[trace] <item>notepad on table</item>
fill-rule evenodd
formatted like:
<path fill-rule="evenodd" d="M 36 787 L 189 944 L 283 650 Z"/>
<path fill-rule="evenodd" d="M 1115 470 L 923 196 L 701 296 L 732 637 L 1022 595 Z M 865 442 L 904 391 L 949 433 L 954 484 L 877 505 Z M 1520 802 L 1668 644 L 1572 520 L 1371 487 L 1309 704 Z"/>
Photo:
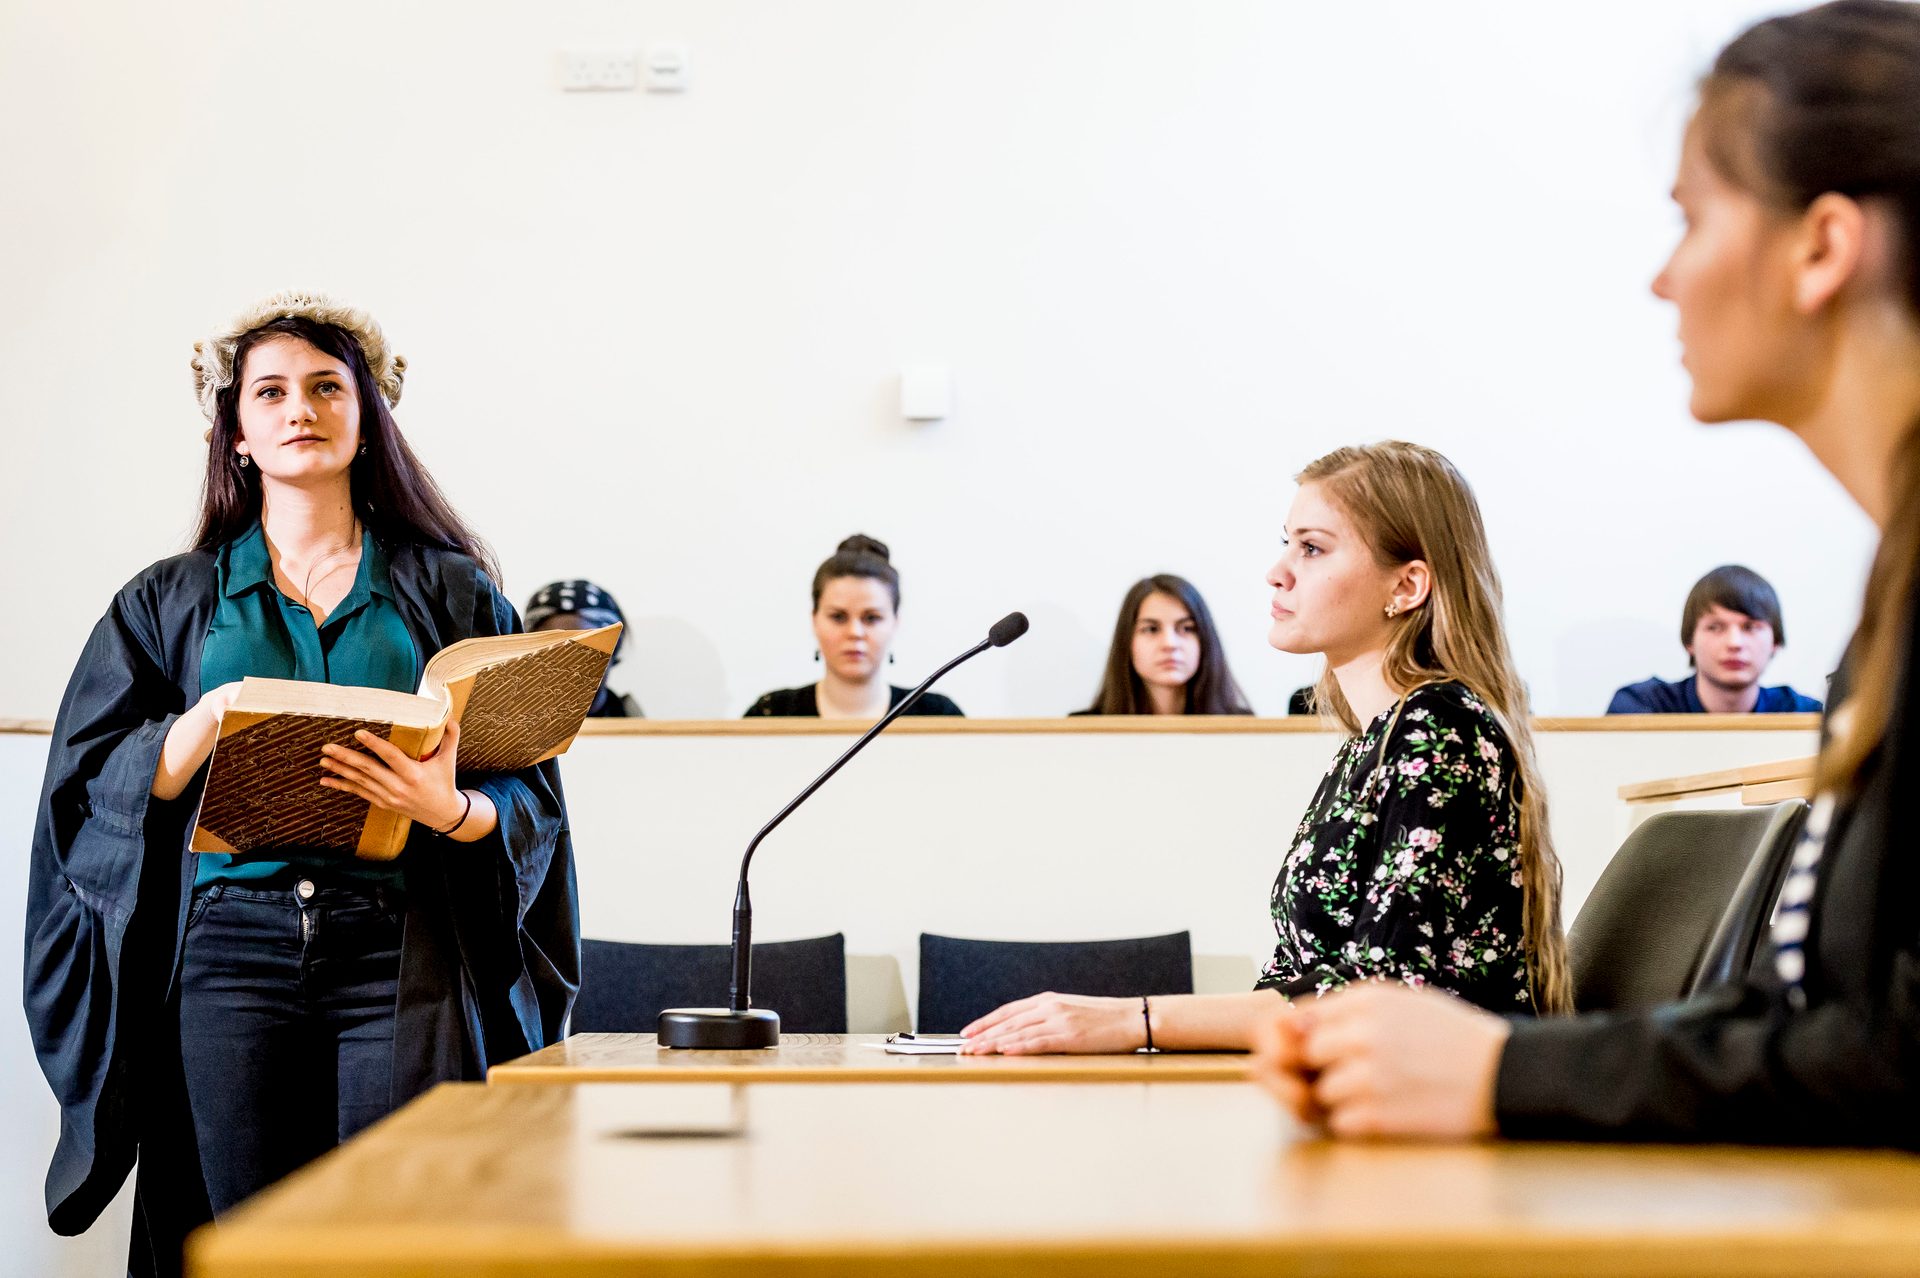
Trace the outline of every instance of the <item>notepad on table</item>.
<path fill-rule="evenodd" d="M 966 1041 L 962 1036 L 917 1035 L 910 1033 L 890 1034 L 883 1044 L 875 1044 L 890 1054 L 911 1055 L 957 1055 Z"/>

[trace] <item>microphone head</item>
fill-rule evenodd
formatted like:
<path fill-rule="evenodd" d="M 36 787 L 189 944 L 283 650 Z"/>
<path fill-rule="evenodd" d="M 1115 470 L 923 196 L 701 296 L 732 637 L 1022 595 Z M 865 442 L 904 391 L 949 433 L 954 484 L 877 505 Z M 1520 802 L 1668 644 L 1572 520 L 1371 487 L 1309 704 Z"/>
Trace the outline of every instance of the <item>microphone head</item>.
<path fill-rule="evenodd" d="M 1015 612 L 1005 617 L 991 627 L 988 636 L 989 642 L 995 647 L 1004 647 L 1025 634 L 1029 627 L 1028 619 L 1023 613 Z"/>

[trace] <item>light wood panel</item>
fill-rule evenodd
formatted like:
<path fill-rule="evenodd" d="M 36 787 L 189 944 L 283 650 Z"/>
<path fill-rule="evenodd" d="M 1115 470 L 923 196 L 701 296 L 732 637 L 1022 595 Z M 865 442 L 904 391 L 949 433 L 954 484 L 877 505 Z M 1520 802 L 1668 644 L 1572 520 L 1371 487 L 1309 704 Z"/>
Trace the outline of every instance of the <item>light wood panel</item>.
<path fill-rule="evenodd" d="M 1816 756 L 1805 756 L 1777 761 L 1623 785 L 1618 792 L 1621 799 L 1630 802 L 1670 802 L 1722 793 L 1738 792 L 1745 804 L 1763 804 L 1790 798 L 1811 796 Z"/>
<path fill-rule="evenodd" d="M 1328 733 L 1339 729 L 1315 716 L 1260 718 L 1248 716 L 1098 716 L 996 719 L 931 716 L 898 719 L 887 731 L 934 735 L 993 734 L 1125 735 L 1130 734 L 1220 735 Z M 1649 732 L 1758 731 L 1802 732 L 1818 730 L 1818 714 L 1741 715 L 1669 714 L 1535 718 L 1535 732 Z M 589 720 L 584 730 L 593 736 L 771 736 L 854 735 L 871 726 L 867 721 L 759 718 L 732 720 Z"/>
<path fill-rule="evenodd" d="M 1804 778 L 1746 785 L 1740 790 L 1742 803 L 1748 805 L 1764 805 L 1794 798 L 1812 800 L 1814 793 L 1813 779 L 1810 775 Z"/>
<path fill-rule="evenodd" d="M 1244 716 L 1088 716 L 1073 718 L 977 719 L 931 716 L 898 719 L 887 731 L 920 734 L 1185 734 L 1190 735 L 1323 733 L 1337 730 L 1314 716 L 1259 718 Z M 582 730 L 588 736 L 768 736 L 855 735 L 870 726 L 866 721 L 758 718 L 717 720 L 660 720 L 588 719 Z M 1818 714 L 1744 715 L 1698 715 L 1674 714 L 1589 717 L 1547 717 L 1534 719 L 1535 732 L 1809 731 L 1818 728 Z M 0 734 L 49 734 L 54 723 L 44 719 L 0 718 Z"/>
<path fill-rule="evenodd" d="M 347 1275 L 600 1278 L 637 1273 L 683 1276 L 894 1275 L 904 1272 L 1038 1276 L 1397 1274 L 1781 1276 L 1911 1274 L 1920 1266 L 1920 1160 L 1898 1154 L 1681 1148 L 1319 1143 L 1289 1125 L 1266 1097 L 1247 1085 L 928 1088 L 830 1085 L 500 1087 L 447 1085 L 194 1237 L 189 1256 L 197 1278 L 343 1278 Z M 648 1135 L 709 1124 L 735 1135 Z"/>
<path fill-rule="evenodd" d="M 737 1082 L 940 1083 L 1239 1081 L 1244 1077 L 1246 1057 L 1239 1053 L 1135 1053 L 1093 1056 L 974 1057 L 889 1055 L 879 1048 L 885 1035 L 785 1035 L 777 1048 L 752 1052 L 693 1051 L 662 1048 L 652 1034 L 578 1034 L 536 1053 L 491 1069 L 488 1080 L 498 1084 L 610 1082 L 733 1083 Z"/>

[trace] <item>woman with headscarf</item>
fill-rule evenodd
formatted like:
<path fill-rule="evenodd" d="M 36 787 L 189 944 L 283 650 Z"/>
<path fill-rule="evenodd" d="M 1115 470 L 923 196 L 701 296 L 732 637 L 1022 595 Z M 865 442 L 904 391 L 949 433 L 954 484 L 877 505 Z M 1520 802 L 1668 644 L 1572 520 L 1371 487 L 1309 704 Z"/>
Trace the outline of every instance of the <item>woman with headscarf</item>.
<path fill-rule="evenodd" d="M 613 595 L 583 578 L 550 583 L 535 593 L 524 611 L 523 618 L 527 631 L 594 629 L 616 623 L 623 627 L 607 669 L 608 676 L 619 660 L 626 641 L 625 618 Z M 587 717 L 642 718 L 642 712 L 637 700 L 630 694 L 612 692 L 605 675 Z"/>

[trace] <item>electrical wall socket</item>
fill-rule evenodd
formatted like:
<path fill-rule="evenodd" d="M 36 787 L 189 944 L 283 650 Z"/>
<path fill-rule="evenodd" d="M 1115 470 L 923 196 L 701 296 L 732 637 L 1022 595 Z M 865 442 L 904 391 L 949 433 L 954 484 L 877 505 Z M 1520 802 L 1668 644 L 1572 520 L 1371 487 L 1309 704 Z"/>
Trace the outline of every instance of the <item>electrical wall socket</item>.
<path fill-rule="evenodd" d="M 604 92 L 635 91 L 639 82 L 639 55 L 634 49 L 564 49 L 558 56 L 558 76 L 561 89 L 568 92 Z"/>

